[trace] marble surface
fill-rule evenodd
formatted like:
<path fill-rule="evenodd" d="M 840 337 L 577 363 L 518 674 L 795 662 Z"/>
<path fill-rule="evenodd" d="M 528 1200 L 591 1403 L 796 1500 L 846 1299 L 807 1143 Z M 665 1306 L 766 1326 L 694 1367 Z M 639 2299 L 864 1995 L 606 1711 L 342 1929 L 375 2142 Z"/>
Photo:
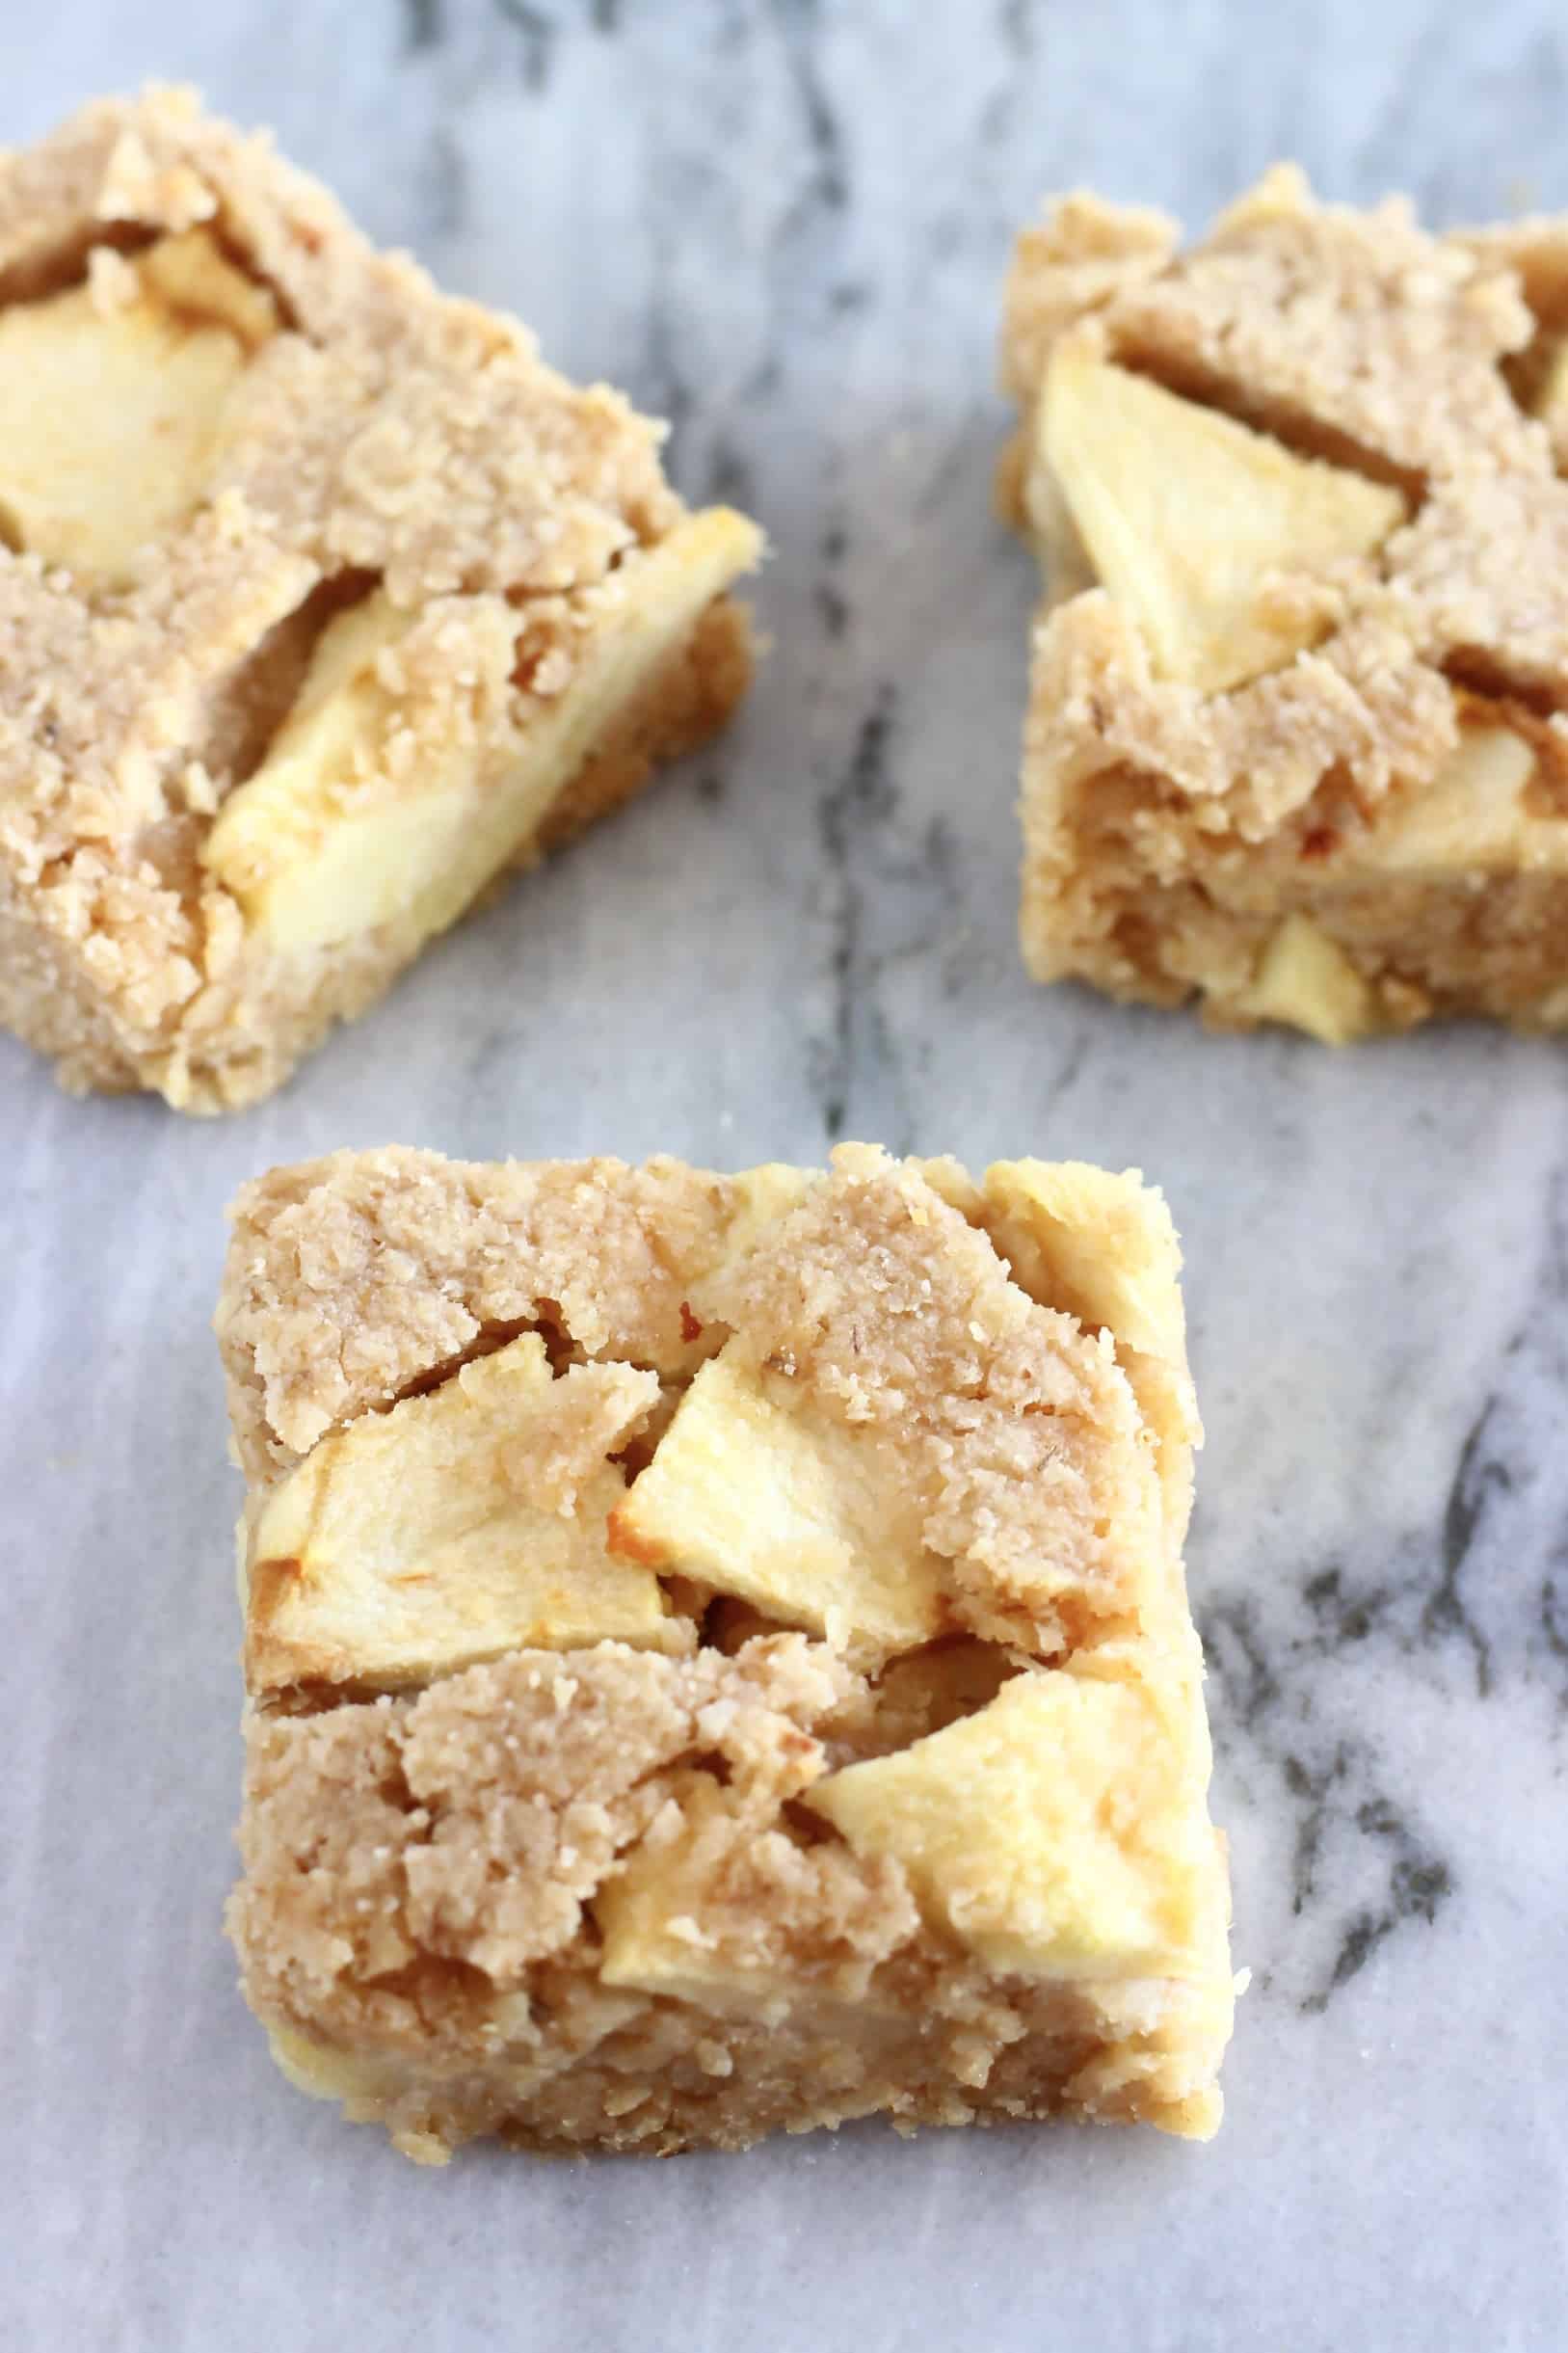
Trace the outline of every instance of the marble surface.
<path fill-rule="evenodd" d="M 573 373 L 611 375 L 670 419 L 680 486 L 753 506 L 776 546 L 759 602 L 777 648 L 731 738 L 455 936 L 274 1104 L 224 1125 L 190 1125 L 145 1102 L 72 1103 L 21 1049 L 1 1040 L 0 1761 L 1 2338 L 37 2347 L 1549 2347 L 1568 2329 L 1568 1063 L 1562 1051 L 1462 1028 L 1336 1057 L 1280 1035 L 1234 1041 L 1024 981 L 1013 948 L 1016 751 L 1032 575 L 989 515 L 994 312 L 1009 234 L 1048 186 L 1082 179 L 1200 217 L 1282 151 L 1350 199 L 1403 182 L 1442 221 L 1568 201 L 1563 20 L 1545 0 L 1462 13 L 1431 0 L 1246 10 L 1183 0 L 812 5 L 812 0 L 58 0 L 0 29 L 0 138 L 31 137 L 89 88 L 189 76 L 333 180 L 376 235 L 412 246 L 455 287 L 518 307 Z M 870 2127 L 724 2160 L 552 2166 L 475 2152 L 432 2176 L 283 2086 L 239 2002 L 220 1928 L 239 1759 L 229 1525 L 236 1504 L 208 1322 L 231 1190 L 262 1163 L 396 1137 L 470 1155 L 673 1151 L 725 1164 L 815 1155 L 841 1134 L 977 1159 L 1027 1150 L 1138 1163 L 1166 1186 L 1186 1239 L 1195 1353 L 1209 1431 L 1191 1557 L 1218 1751 L 1216 1810 L 1233 1836 L 1238 1960 L 1251 1966 L 1214 2146 L 1070 2130 L 893 2138 Z"/>

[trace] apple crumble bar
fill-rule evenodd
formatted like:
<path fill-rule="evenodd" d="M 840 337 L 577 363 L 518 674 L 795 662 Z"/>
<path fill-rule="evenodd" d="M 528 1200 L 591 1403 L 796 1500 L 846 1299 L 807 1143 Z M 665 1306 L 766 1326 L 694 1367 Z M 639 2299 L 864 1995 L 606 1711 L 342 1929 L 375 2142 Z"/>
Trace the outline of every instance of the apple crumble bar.
<path fill-rule="evenodd" d="M 1182 1563 L 1197 1430 L 1171 1219 L 1138 1176 L 1023 1160 L 985 1175 L 845 1145 L 827 1173 L 772 1165 L 729 1178 L 666 1162 L 465 1165 L 397 1148 L 274 1171 L 242 1193 L 218 1320 L 248 1500 L 240 1534 L 248 1712 L 242 1878 L 228 1913 L 247 1993 L 287 2075 L 431 2162 L 485 2132 L 542 2150 L 677 2151 L 885 2112 L 900 2126 L 1050 2117 L 1143 2120 L 1190 2137 L 1213 2131 L 1233 2003 L 1224 1850 L 1208 1818 L 1209 1743 Z"/>
<path fill-rule="evenodd" d="M 724 592 L 759 555 L 755 525 L 725 508 L 690 514 L 662 479 L 656 428 L 606 387 L 579 389 L 544 365 L 514 321 L 438 293 L 415 265 L 367 245 L 324 189 L 173 91 L 93 105 L 34 149 L 0 157 L 0 1021 L 52 1057 L 71 1087 L 153 1088 L 181 1110 L 217 1110 L 265 1095 L 335 1020 L 356 1014 L 509 866 L 527 862 L 641 787 L 654 762 L 706 737 L 744 690 L 751 663 L 746 617 Z"/>
<path fill-rule="evenodd" d="M 1187 251 L 1164 217 L 1072 195 L 1020 240 L 1009 285 L 1002 363 L 1024 421 L 1002 470 L 1003 498 L 1041 549 L 1051 598 L 1036 631 L 1023 775 L 1023 951 L 1038 978 L 1078 976 L 1120 997 L 1172 1005 L 1196 996 L 1216 1026 L 1285 1022 L 1334 1043 L 1465 1011 L 1536 1029 L 1568 1027 L 1568 220 L 1443 237 L 1424 233 L 1397 200 L 1366 213 L 1316 203 L 1294 168 L 1279 167 Z"/>

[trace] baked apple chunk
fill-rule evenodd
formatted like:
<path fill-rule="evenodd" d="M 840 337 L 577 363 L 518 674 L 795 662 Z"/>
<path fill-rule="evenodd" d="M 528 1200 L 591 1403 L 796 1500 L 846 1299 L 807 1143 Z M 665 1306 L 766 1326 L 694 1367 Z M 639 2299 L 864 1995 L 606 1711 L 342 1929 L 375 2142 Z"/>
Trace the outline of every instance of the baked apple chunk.
<path fill-rule="evenodd" d="M 603 386 L 581 391 L 545 367 L 516 322 L 442 297 L 410 262 L 370 249 L 324 190 L 173 92 L 92 106 L 35 149 L 0 159 L 0 1018 L 52 1058 L 69 1086 L 155 1089 L 181 1110 L 219 1110 L 267 1094 L 335 1020 L 358 1013 L 506 870 L 566 839 L 721 724 L 750 676 L 749 624 L 726 592 L 759 560 L 759 532 L 731 509 L 688 513 L 661 476 L 657 429 Z"/>
<path fill-rule="evenodd" d="M 407 1150 L 345 1156 L 263 1177 L 243 1194 L 218 1319 L 249 1498 L 241 1531 L 249 1698 L 242 1878 L 228 1915 L 247 1992 L 287 2073 L 430 2161 L 485 2132 L 536 2148 L 664 2152 L 882 2113 L 901 2126 L 1067 2116 L 1147 2121 L 1189 2137 L 1212 2131 L 1232 2007 L 1224 1852 L 1208 1817 L 1209 1744 L 1182 1565 L 1196 1424 L 1170 1217 L 1137 1176 L 1023 1160 L 971 1181 L 959 1166 L 842 1146 L 826 1172 L 769 1167 L 728 1178 L 668 1162 L 460 1165 Z"/>
<path fill-rule="evenodd" d="M 1443 237 L 1422 233 L 1400 202 L 1363 214 L 1316 203 L 1295 172 L 1277 170 L 1185 252 L 1171 222 L 1079 196 L 1061 200 L 1020 243 L 1010 284 L 1002 361 L 1023 420 L 1001 473 L 1004 501 L 1041 551 L 1049 596 L 1037 628 L 1023 771 L 1023 952 L 1038 978 L 1082 977 L 1119 997 L 1173 1005 L 1194 998 L 1216 1027 L 1278 1022 L 1339 1044 L 1445 1014 L 1482 1013 L 1531 1030 L 1568 1026 L 1568 498 L 1562 325 L 1568 314 L 1568 226 L 1549 223 Z"/>

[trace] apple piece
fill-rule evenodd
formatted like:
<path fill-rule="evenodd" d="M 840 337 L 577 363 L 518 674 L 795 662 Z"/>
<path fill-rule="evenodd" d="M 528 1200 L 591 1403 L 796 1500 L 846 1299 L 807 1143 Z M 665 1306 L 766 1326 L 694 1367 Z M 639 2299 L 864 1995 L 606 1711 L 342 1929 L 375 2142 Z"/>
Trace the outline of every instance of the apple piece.
<path fill-rule="evenodd" d="M 605 1459 L 641 1423 L 659 1396 L 657 1377 L 625 1365 L 578 1364 L 555 1379 L 540 1336 L 527 1332 L 426 1393 L 332 1431 L 260 1505 L 249 1545 L 246 1667 L 253 1692 L 322 1680 L 381 1689 L 419 1683 L 518 1647 L 572 1647 L 607 1639 L 658 1647 L 674 1631 L 655 1576 L 607 1549 L 607 1520 L 626 1492 L 621 1471 Z"/>
<path fill-rule="evenodd" d="M 1107 1328 L 1118 1345 L 1185 1365 L 1185 1330 L 1180 1285 L 1181 1250 L 1164 1198 L 1133 1170 L 1118 1175 L 1086 1163 L 1023 1161 L 994 1163 L 985 1174 L 993 1235 L 1024 1290 L 1036 1299 L 1072 1314 L 1088 1328 Z"/>
<path fill-rule="evenodd" d="M 1065 336 L 1054 349 L 1040 410 L 1041 454 L 1059 485 L 1101 583 L 1139 627 L 1156 674 L 1213 694 L 1286 664 L 1322 632 L 1310 613 L 1267 609 L 1262 594 L 1270 575 L 1310 575 L 1337 559 L 1370 555 L 1404 519 L 1407 505 L 1398 492 L 1320 461 L 1296 456 L 1272 439 L 1130 372 L 1102 356 L 1093 334 Z"/>
<path fill-rule="evenodd" d="M 714 1781 L 694 1776 L 683 1792 L 679 1816 L 659 1824 L 596 1898 L 594 1912 L 603 1941 L 599 1979 L 610 1988 L 638 1990 L 710 2007 L 786 2009 L 802 1990 L 787 1954 L 770 1948 L 768 1918 L 757 1916 L 751 1951 L 730 1951 L 699 1916 L 714 1903 L 714 1876 L 737 1834 L 725 1796 Z"/>
<path fill-rule="evenodd" d="M 744 1800 L 696 1773 L 593 1902 L 602 1943 L 600 1984 L 683 2001 L 715 2015 L 778 2021 L 806 2016 L 820 2029 L 843 2028 L 857 2046 L 908 2028 L 907 2019 L 869 1989 L 875 1961 L 918 1931 L 918 1913 L 887 1866 L 871 1874 L 835 1841 L 805 1848 L 784 1832 L 747 1819 Z"/>
<path fill-rule="evenodd" d="M 1471 872 L 1509 873 L 1550 866 L 1568 868 L 1568 822 L 1533 816 L 1523 797 L 1536 768 L 1535 753 L 1524 736 L 1505 724 L 1463 723 L 1459 745 L 1451 760 L 1430 783 L 1380 802 L 1369 836 L 1358 846 L 1355 867 L 1369 866 L 1405 877 L 1446 881 Z"/>
<path fill-rule="evenodd" d="M 1180 1681 L 1163 1702 L 1144 1682 L 1066 1670 L 1017 1674 L 984 1708 L 890 1756 L 850 1766 L 813 1784 L 802 1801 L 832 1822 L 861 1858 L 890 1857 L 903 1865 L 918 1902 L 995 1969 L 1031 1977 L 1122 1979 L 1200 1974 L 1215 1861 L 1203 1804 L 1209 1756 L 1194 1689 Z"/>
<path fill-rule="evenodd" d="M 114 583 L 124 578 L 138 550 L 178 522 L 200 501 L 216 460 L 226 408 L 255 345 L 277 321 L 269 297 L 235 271 L 202 231 L 155 245 L 138 265 L 139 294 L 119 307 L 101 307 L 88 285 L 0 311 L 0 525 L 15 547 L 84 576 Z"/>
<path fill-rule="evenodd" d="M 941 1565 L 923 1543 L 923 1514 L 895 1450 L 872 1431 L 850 1429 L 806 1409 L 785 1377 L 750 1367 L 731 1344 L 700 1369 L 650 1463 L 614 1515 L 611 1539 L 618 1551 L 745 1600 L 770 1617 L 852 1648 L 867 1643 L 881 1650 L 914 1647 L 943 1630 Z"/>
<path fill-rule="evenodd" d="M 527 710 L 500 762 L 484 757 L 467 729 L 454 727 L 445 755 L 421 762 L 412 778 L 387 775 L 387 747 L 399 725 L 400 704 L 383 664 L 415 622 L 381 591 L 334 620 L 324 632 L 298 701 L 258 769 L 226 801 L 204 847 L 204 863 L 237 898 L 250 925 L 283 953 L 334 946 L 395 922 L 410 948 L 451 923 L 530 838 L 616 715 L 677 652 L 709 602 L 760 557 L 760 534 L 731 510 L 715 509 L 688 519 L 652 549 L 632 553 L 593 595 L 600 610 L 572 677 L 559 695 Z M 515 656 L 514 617 L 493 600 L 474 618 L 473 676 L 459 691 L 492 703 L 506 693 Z"/>
<path fill-rule="evenodd" d="M 1295 1027 L 1328 1044 L 1346 1044 L 1369 1033 L 1376 1027 L 1369 987 L 1342 949 L 1311 919 L 1296 911 L 1284 920 L 1266 946 L 1252 984 L 1239 1001 L 1238 1009 L 1254 1018 Z"/>

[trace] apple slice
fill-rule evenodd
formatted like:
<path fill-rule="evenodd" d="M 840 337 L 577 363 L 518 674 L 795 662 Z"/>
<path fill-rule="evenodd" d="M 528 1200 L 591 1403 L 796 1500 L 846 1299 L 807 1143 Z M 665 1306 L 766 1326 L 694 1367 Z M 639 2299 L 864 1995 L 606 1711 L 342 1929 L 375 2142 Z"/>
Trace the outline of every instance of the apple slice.
<path fill-rule="evenodd" d="M 1400 493 L 1322 462 L 1296 456 L 1270 438 L 1176 394 L 1104 359 L 1093 338 L 1076 333 L 1055 346 L 1041 405 L 1042 454 L 1059 485 L 1101 583 L 1141 628 L 1156 675 L 1218 693 L 1286 663 L 1322 632 L 1311 616 L 1265 609 L 1261 593 L 1270 575 L 1308 575 L 1339 558 L 1369 555 L 1405 518 Z"/>
<path fill-rule="evenodd" d="M 1521 734 L 1504 724 L 1462 722 L 1459 745 L 1451 760 L 1428 785 L 1391 794 L 1378 806 L 1371 831 L 1357 852 L 1356 867 L 1368 866 L 1407 878 L 1439 882 L 1469 874 L 1568 869 L 1568 823 L 1531 814 L 1523 795 L 1536 769 L 1536 753 Z"/>
<path fill-rule="evenodd" d="M 1254 981 L 1239 1003 L 1239 1009 L 1256 1019 L 1268 1020 L 1298 1029 L 1329 1045 L 1347 1044 L 1375 1029 L 1369 987 L 1343 950 L 1316 922 L 1298 911 L 1287 916 L 1264 949 Z"/>
<path fill-rule="evenodd" d="M 760 534 L 737 513 L 717 508 L 688 519 L 651 550 L 634 552 L 590 596 L 595 617 L 574 674 L 559 695 L 525 712 L 501 759 L 484 752 L 461 704 L 478 699 L 492 707 L 508 692 L 518 618 L 493 598 L 475 607 L 467 674 L 452 682 L 453 713 L 445 749 L 394 779 L 387 759 L 404 715 L 385 665 L 416 620 L 380 592 L 336 618 L 324 632 L 301 693 L 261 765 L 225 803 L 204 847 L 205 864 L 237 898 L 250 925 L 284 953 L 334 946 L 394 922 L 409 950 L 451 922 L 530 838 L 618 713 L 678 650 L 707 605 L 760 556 Z"/>
<path fill-rule="evenodd" d="M 787 1379 L 750 1367 L 731 1344 L 698 1372 L 670 1428 L 611 1523 L 616 1551 L 748 1601 L 765 1615 L 850 1648 L 906 1649 L 932 1638 L 943 1626 L 941 1565 L 923 1545 L 923 1515 L 895 1450 L 875 1431 L 846 1428 L 806 1408 Z"/>
<path fill-rule="evenodd" d="M 888 1757 L 850 1766 L 810 1787 L 802 1801 L 830 1820 L 862 1858 L 891 1857 L 902 1864 L 922 1906 L 997 1970 L 1033 1977 L 1119 1979 L 1197 1974 L 1209 1922 L 1205 1898 L 1214 1880 L 1212 1838 L 1203 1805 L 1209 1760 L 1200 1711 L 1184 1685 L 1163 1702 L 1140 1681 L 1105 1679 L 1067 1670 L 1020 1673 L 979 1711 Z"/>
<path fill-rule="evenodd" d="M 657 1377 L 624 1365 L 578 1364 L 556 1380 L 538 1334 L 529 1333 L 468 1364 L 436 1390 L 359 1418 L 325 1437 L 260 1507 L 249 1545 L 246 1666 L 252 1693 L 324 1680 L 383 1689 L 416 1684 L 521 1646 L 567 1648 L 608 1639 L 657 1647 L 674 1630 L 655 1576 L 608 1551 L 608 1516 L 626 1492 L 622 1473 L 607 1459 L 658 1401 Z"/>
<path fill-rule="evenodd" d="M 0 311 L 0 526 L 14 546 L 85 577 L 113 583 L 124 578 L 137 550 L 179 522 L 201 498 L 215 462 L 226 407 L 253 349 L 278 323 L 270 297 L 234 269 L 204 232 L 195 231 L 155 245 L 138 264 L 138 296 L 119 307 L 102 308 L 87 285 Z"/>
<path fill-rule="evenodd" d="M 1070 1312 L 1089 1328 L 1106 1328 L 1120 1345 L 1185 1367 L 1185 1329 L 1180 1284 L 1181 1250 L 1163 1197 L 1133 1170 L 1119 1175 L 1085 1163 L 1023 1161 L 994 1163 L 986 1172 L 985 1190 L 994 1237 L 1023 1288 L 1040 1302 Z"/>

